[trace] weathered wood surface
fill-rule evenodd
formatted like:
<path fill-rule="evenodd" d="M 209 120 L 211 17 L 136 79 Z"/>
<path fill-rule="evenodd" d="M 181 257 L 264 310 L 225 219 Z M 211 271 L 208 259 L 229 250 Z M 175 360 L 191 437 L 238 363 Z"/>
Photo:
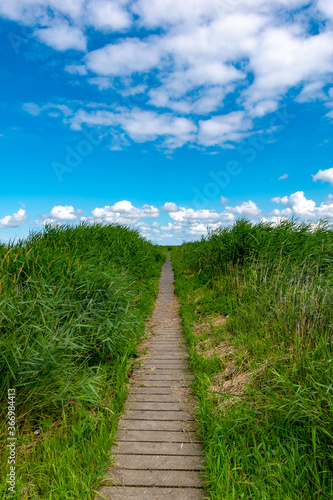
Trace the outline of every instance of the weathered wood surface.
<path fill-rule="evenodd" d="M 173 272 L 169 256 L 167 261 L 163 267 L 158 297 L 152 319 L 156 333 L 146 354 L 134 370 L 125 412 L 119 423 L 119 428 L 116 437 L 117 445 L 112 446 L 112 453 L 115 457 L 114 467 L 107 472 L 100 493 L 110 500 L 202 500 L 204 496 L 201 470 L 204 464 L 203 452 L 194 430 L 195 426 L 191 410 L 189 383 L 192 377 L 187 370 L 187 359 L 186 346 L 181 327 L 178 304 L 173 292 Z M 96 500 L 104 497 L 97 495 Z"/>

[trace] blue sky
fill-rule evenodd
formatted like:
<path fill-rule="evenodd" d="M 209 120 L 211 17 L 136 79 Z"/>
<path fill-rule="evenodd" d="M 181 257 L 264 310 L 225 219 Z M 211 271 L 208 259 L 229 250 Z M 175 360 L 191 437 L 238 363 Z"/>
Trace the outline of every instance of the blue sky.
<path fill-rule="evenodd" d="M 29 235 L 30 230 L 41 229 L 46 223 L 117 222 L 138 228 L 150 239 L 160 243 L 174 243 L 199 238 L 210 228 L 231 224 L 240 216 L 277 223 L 283 218 L 292 216 L 314 223 L 323 218 L 333 220 L 333 4 L 331 0 L 185 0 L 66 0 L 0 0 L 1 65 L 0 70 L 0 157 L 1 167 L 0 240 L 4 242 Z"/>

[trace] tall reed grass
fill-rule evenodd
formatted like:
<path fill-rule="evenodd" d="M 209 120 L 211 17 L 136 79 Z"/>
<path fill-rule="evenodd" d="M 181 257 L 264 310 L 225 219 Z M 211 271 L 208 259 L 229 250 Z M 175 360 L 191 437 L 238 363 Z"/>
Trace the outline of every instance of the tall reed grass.
<path fill-rule="evenodd" d="M 199 417 L 207 453 L 207 486 L 213 499 L 327 499 L 333 497 L 333 394 L 332 319 L 333 291 L 333 232 L 325 222 L 314 228 L 309 224 L 299 224 L 294 220 L 286 221 L 275 227 L 266 223 L 254 225 L 242 218 L 231 228 L 225 228 L 213 233 L 199 242 L 185 244 L 172 252 L 176 281 L 176 289 L 181 298 L 183 322 L 190 345 L 192 365 L 196 373 L 196 389 L 199 400 Z M 208 318 L 220 315 L 226 319 L 221 327 L 212 327 L 208 337 L 214 347 L 227 343 L 233 349 L 234 355 L 210 359 L 205 358 L 199 350 L 198 325 Z M 234 397 L 224 389 L 233 377 L 251 373 L 251 381 L 244 393 Z M 211 388 L 216 378 L 223 382 L 220 394 L 211 394 Z"/>
<path fill-rule="evenodd" d="M 33 232 L 27 240 L 0 247 L 0 375 L 0 395 L 2 407 L 6 406 L 7 388 L 16 388 L 16 414 L 18 430 L 17 497 L 12 498 L 73 499 L 94 497 L 93 488 L 108 462 L 108 449 L 112 432 L 124 398 L 126 377 L 139 340 L 144 332 L 145 321 L 154 304 L 161 267 L 166 255 L 163 249 L 148 242 L 136 231 L 117 225 L 100 226 L 83 224 L 76 227 L 46 227 L 43 232 Z M 0 427 L 2 437 L 6 437 L 5 420 Z M 37 431 L 39 439 L 34 441 L 33 431 Z M 2 480 L 6 473 L 6 467 L 2 467 Z"/>

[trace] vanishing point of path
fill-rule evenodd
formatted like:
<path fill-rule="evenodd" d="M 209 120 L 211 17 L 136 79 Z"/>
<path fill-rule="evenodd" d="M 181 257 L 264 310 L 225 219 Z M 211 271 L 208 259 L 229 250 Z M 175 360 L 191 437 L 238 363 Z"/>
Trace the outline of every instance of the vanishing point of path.
<path fill-rule="evenodd" d="M 112 452 L 115 456 L 115 467 L 106 474 L 105 485 L 99 490 L 108 500 L 201 500 L 205 497 L 201 487 L 202 479 L 203 453 L 193 431 L 194 423 L 190 410 L 190 398 L 189 382 L 191 375 L 187 373 L 187 355 L 184 344 L 177 302 L 173 290 L 173 273 L 169 255 L 161 274 L 159 293 L 152 319 L 156 334 L 148 349 L 147 355 L 143 357 L 141 367 L 135 368 L 126 406 L 126 411 L 120 421 L 118 431 L 115 439 L 118 445 L 113 445 Z M 96 496 L 96 500 L 104 497 Z"/>

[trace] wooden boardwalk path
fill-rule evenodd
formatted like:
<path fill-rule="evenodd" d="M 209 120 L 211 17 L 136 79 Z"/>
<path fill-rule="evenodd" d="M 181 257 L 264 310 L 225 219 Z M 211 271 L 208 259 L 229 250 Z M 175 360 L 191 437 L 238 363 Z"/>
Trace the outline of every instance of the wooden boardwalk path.
<path fill-rule="evenodd" d="M 204 463 L 203 454 L 194 432 L 194 422 L 190 412 L 189 391 L 189 382 L 191 375 L 187 373 L 187 355 L 184 344 L 177 302 L 173 292 L 173 273 L 169 255 L 161 274 L 159 293 L 152 319 L 156 333 L 150 345 L 147 355 L 143 357 L 141 366 L 135 369 L 126 406 L 126 411 L 120 421 L 116 439 L 117 445 L 113 446 L 112 451 L 116 459 L 114 469 L 108 471 L 104 485 L 99 491 L 105 497 L 110 500 L 201 500 L 205 497 L 201 488 L 202 478 L 200 471 Z M 95 500 L 104 498 L 98 495 Z"/>

